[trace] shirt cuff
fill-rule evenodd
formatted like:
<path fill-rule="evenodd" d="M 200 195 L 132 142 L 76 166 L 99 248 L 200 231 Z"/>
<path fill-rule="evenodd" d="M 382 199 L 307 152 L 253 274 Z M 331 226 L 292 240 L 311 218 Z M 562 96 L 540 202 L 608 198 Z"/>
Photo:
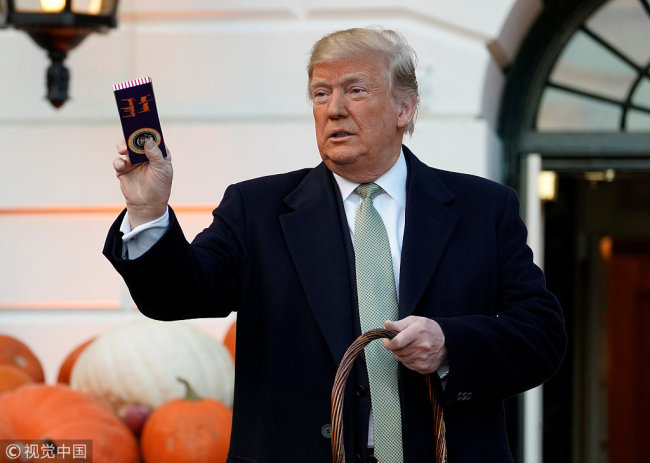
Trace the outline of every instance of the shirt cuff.
<path fill-rule="evenodd" d="M 169 227 L 170 218 L 169 217 L 169 209 L 167 209 L 164 215 L 159 218 L 144 224 L 142 224 L 132 229 L 128 217 L 127 211 L 120 226 L 120 231 L 123 235 L 122 257 L 130 260 L 138 258 L 150 249 L 165 233 Z"/>

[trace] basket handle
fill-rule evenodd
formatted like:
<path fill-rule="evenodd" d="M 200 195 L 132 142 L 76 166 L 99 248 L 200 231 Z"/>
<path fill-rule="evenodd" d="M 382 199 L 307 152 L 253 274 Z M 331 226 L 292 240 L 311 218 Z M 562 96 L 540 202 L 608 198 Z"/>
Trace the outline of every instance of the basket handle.
<path fill-rule="evenodd" d="M 345 463 L 343 435 L 343 411 L 345 386 L 355 360 L 367 345 L 374 340 L 384 338 L 392 339 L 398 332 L 382 329 L 373 329 L 364 333 L 355 340 L 346 351 L 336 373 L 331 398 L 332 406 L 331 413 L 332 429 L 331 440 L 333 463 Z M 437 400 L 434 381 L 439 381 L 435 372 L 425 376 L 434 418 L 434 429 L 436 445 L 436 463 L 447 463 L 447 455 L 443 409 Z"/>

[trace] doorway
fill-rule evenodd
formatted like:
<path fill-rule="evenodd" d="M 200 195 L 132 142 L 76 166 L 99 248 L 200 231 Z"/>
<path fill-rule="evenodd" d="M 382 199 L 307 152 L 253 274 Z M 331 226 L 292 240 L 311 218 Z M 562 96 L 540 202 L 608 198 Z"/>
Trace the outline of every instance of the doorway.
<path fill-rule="evenodd" d="M 567 171 L 558 173 L 558 193 L 555 200 L 545 203 L 543 208 L 545 239 L 544 260 L 548 286 L 562 302 L 570 341 L 565 362 L 558 374 L 544 386 L 544 461 L 568 462 L 614 463 L 623 461 L 631 463 L 650 462 L 650 333 L 646 333 L 650 323 L 650 174 L 637 172 L 615 172 L 611 170 L 599 172 Z"/>

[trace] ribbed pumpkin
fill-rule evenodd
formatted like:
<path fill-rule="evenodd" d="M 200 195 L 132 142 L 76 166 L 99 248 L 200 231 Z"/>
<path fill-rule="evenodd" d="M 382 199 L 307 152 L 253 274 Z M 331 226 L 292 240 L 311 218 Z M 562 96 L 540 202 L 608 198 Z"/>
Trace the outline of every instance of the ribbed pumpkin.
<path fill-rule="evenodd" d="M 232 411 L 221 402 L 207 398 L 199 398 L 186 381 L 181 380 L 187 387 L 186 397 L 182 399 L 174 399 L 165 403 L 153 411 L 145 423 L 141 437 L 141 450 L 144 463 L 223 463 L 227 460 L 232 423 Z"/>
<path fill-rule="evenodd" d="M 21 341 L 14 337 L 0 334 L 0 364 L 10 364 L 20 368 L 30 375 L 35 382 L 44 382 L 44 373 L 41 362 L 28 346 Z"/>
<path fill-rule="evenodd" d="M 59 369 L 57 380 L 58 383 L 69 384 L 72 370 L 77 360 L 81 353 L 85 350 L 87 346 L 95 340 L 95 337 L 87 340 L 81 344 L 75 347 L 65 358 Z"/>
<path fill-rule="evenodd" d="M 23 370 L 11 364 L 0 364 L 0 394 L 15 389 L 21 385 L 33 382 L 33 379 Z"/>
<path fill-rule="evenodd" d="M 229 351 L 233 359 L 235 358 L 236 346 L 236 320 L 230 326 L 227 331 L 225 335 L 223 343 Z"/>
<path fill-rule="evenodd" d="M 216 399 L 232 407 L 234 383 L 234 365 L 229 353 L 223 345 L 208 333 L 187 322 L 162 322 L 144 319 L 113 329 L 100 336 L 83 351 L 72 371 L 70 387 L 89 393 L 107 405 L 120 417 L 124 417 L 128 405 L 144 405 L 154 409 L 171 399 L 184 397 L 184 387 L 175 378 L 179 376 L 187 379 L 201 396 Z"/>
<path fill-rule="evenodd" d="M 6 438 L 28 440 L 50 440 L 56 443 L 62 440 L 92 440 L 93 463 L 139 463 L 139 452 L 137 442 L 126 426 L 105 406 L 87 394 L 73 390 L 63 385 L 47 385 L 38 383 L 25 385 L 13 391 L 0 395 L 0 431 Z"/>

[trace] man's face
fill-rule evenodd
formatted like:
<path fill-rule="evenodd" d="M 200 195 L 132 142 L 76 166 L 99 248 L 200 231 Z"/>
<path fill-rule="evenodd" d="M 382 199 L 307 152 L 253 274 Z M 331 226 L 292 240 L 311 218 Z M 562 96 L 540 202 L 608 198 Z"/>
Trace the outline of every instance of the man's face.
<path fill-rule="evenodd" d="M 404 131 L 413 114 L 415 107 L 413 103 L 396 104 L 390 92 L 386 61 L 377 56 L 363 57 L 355 56 L 319 63 L 313 69 L 309 90 L 312 100 L 317 142 L 321 157 L 330 170 L 352 181 L 364 183 L 373 181 L 391 168 L 399 156 Z"/>

